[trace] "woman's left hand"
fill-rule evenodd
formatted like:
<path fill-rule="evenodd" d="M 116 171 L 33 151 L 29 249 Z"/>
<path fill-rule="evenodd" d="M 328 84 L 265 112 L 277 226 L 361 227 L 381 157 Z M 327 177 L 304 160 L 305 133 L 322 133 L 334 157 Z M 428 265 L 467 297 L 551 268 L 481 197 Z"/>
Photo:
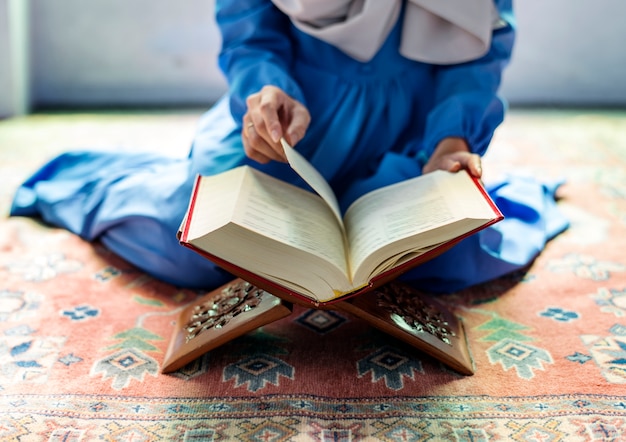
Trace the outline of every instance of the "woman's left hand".
<path fill-rule="evenodd" d="M 472 176 L 480 178 L 482 173 L 481 157 L 477 154 L 471 152 L 467 143 L 464 139 L 455 137 L 450 137 L 442 140 L 438 145 L 427 163 L 423 166 L 423 173 L 428 173 L 437 170 L 446 170 L 452 172 L 456 172 L 462 169 L 467 169 Z"/>

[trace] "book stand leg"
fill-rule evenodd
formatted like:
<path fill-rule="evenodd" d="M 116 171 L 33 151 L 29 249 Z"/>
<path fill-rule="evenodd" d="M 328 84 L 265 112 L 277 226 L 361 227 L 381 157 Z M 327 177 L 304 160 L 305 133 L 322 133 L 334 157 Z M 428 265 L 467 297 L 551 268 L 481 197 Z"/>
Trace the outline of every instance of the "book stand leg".
<path fill-rule="evenodd" d="M 448 309 L 435 299 L 401 283 L 391 282 L 382 287 L 347 300 L 323 308 L 346 312 L 430 355 L 461 374 L 470 375 L 475 372 L 462 322 Z M 179 316 L 162 367 L 164 373 L 175 371 L 209 351 L 244 334 L 292 314 L 292 303 L 283 300 L 241 279 L 237 279 L 200 298 L 184 309 Z"/>

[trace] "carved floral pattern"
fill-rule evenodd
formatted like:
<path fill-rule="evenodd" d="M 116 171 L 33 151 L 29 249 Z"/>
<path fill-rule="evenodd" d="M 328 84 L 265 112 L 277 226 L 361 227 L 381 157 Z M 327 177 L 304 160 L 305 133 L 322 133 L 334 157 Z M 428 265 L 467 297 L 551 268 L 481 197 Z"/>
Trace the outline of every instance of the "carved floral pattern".
<path fill-rule="evenodd" d="M 382 287 L 378 290 L 378 306 L 385 309 L 398 318 L 402 319 L 407 325 L 417 332 L 430 334 L 448 345 L 452 345 L 450 338 L 456 336 L 455 332 L 451 329 L 443 314 L 433 305 L 425 302 L 409 287 L 403 285 L 390 283 Z"/>
<path fill-rule="evenodd" d="M 212 328 L 221 328 L 227 325 L 232 319 L 240 314 L 251 310 L 260 304 L 264 291 L 247 282 L 242 281 L 235 284 L 231 284 L 221 291 L 219 295 L 205 303 L 199 304 L 192 310 L 191 317 L 186 326 L 187 333 L 186 342 L 188 342 L 203 332 Z"/>

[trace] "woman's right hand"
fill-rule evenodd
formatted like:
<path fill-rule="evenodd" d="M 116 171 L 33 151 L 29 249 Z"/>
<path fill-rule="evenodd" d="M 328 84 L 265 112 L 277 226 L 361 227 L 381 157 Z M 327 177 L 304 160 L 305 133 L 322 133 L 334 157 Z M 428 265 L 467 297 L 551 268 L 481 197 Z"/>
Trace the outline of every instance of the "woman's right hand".
<path fill-rule="evenodd" d="M 264 86 L 260 91 L 251 95 L 246 99 L 247 111 L 244 115 L 243 120 L 242 136 L 245 153 L 250 158 L 260 163 L 267 163 L 272 160 L 286 162 L 286 160 L 280 140 L 283 136 L 291 146 L 295 146 L 304 136 L 310 122 L 310 113 L 303 104 L 292 98 L 279 88 L 274 86 Z"/>

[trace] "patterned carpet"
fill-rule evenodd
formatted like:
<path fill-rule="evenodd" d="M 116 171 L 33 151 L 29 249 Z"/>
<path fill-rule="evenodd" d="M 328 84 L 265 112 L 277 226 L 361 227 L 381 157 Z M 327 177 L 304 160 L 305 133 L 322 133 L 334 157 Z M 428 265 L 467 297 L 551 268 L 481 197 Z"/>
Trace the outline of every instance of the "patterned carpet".
<path fill-rule="evenodd" d="M 492 150 L 486 160 L 487 179 L 507 170 L 549 178 L 567 178 L 560 192 L 562 209 L 571 219 L 572 227 L 554 240 L 527 271 L 439 299 L 463 318 L 477 370 L 475 376 L 460 376 L 431 358 L 343 313 L 296 308 L 291 316 L 228 343 L 171 375 L 159 371 L 178 312 L 199 294 L 152 280 L 97 245 L 88 244 L 69 234 L 26 219 L 0 219 L 0 441 L 223 441 L 230 440 L 301 441 L 626 441 L 626 112 L 513 111 L 496 135 Z M 125 147 L 185 156 L 198 116 L 198 112 L 156 113 L 97 113 L 36 115 L 0 122 L 0 211 L 6 215 L 13 189 L 48 157 L 69 147 Z"/>

